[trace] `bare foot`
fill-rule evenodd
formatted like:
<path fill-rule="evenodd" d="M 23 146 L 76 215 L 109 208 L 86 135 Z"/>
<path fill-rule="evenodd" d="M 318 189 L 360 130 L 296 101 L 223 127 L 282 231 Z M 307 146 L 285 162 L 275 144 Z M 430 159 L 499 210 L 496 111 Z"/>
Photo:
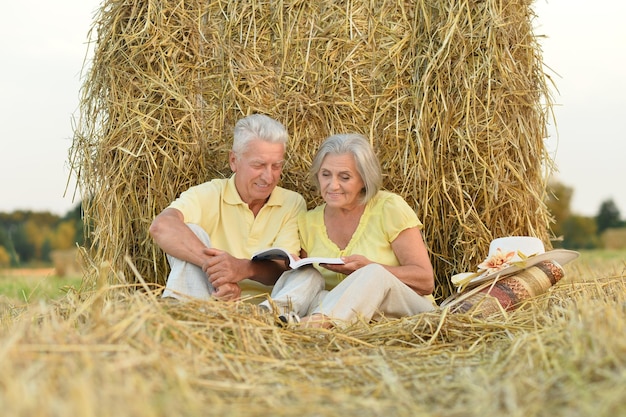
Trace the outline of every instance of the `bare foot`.
<path fill-rule="evenodd" d="M 315 328 L 323 328 L 328 329 L 332 327 L 332 323 L 328 317 L 322 314 L 313 314 L 313 315 L 305 317 L 301 319 L 301 323 L 304 327 Z"/>

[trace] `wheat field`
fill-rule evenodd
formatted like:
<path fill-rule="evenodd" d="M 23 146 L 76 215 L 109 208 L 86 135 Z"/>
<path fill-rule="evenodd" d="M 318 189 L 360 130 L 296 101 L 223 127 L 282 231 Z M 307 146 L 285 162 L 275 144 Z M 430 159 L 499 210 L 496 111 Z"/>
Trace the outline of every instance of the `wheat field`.
<path fill-rule="evenodd" d="M 370 324 L 359 323 L 344 330 L 325 330 L 297 327 L 282 329 L 248 303 L 211 303 L 171 304 L 157 298 L 160 288 L 155 284 L 135 287 L 108 284 L 103 278 L 95 287 L 69 291 L 61 298 L 22 303 L 5 298 L 0 304 L 0 404 L 3 416 L 343 416 L 350 415 L 371 416 L 616 416 L 626 414 L 623 392 L 626 382 L 626 256 L 608 259 L 588 253 L 566 267 L 567 276 L 547 293 L 512 312 L 482 320 L 469 314 L 452 314 L 444 310 L 398 320 Z"/>

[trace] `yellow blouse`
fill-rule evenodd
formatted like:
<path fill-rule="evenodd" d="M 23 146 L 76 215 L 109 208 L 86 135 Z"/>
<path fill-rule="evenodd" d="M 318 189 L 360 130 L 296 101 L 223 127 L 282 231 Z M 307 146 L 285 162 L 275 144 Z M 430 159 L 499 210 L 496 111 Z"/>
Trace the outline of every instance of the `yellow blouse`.
<path fill-rule="evenodd" d="M 401 232 L 408 228 L 417 227 L 421 230 L 423 226 L 415 212 L 404 200 L 401 196 L 387 191 L 379 191 L 367 204 L 358 226 L 350 241 L 344 250 L 340 250 L 338 246 L 329 239 L 324 222 L 324 215 L 325 203 L 299 216 L 298 222 L 301 245 L 306 252 L 308 256 L 323 257 L 337 257 L 355 254 L 362 255 L 377 263 L 393 266 L 400 265 L 390 245 Z M 327 291 L 331 289 L 344 279 L 345 275 L 333 272 L 316 265 L 315 267 L 321 272 L 325 279 Z"/>

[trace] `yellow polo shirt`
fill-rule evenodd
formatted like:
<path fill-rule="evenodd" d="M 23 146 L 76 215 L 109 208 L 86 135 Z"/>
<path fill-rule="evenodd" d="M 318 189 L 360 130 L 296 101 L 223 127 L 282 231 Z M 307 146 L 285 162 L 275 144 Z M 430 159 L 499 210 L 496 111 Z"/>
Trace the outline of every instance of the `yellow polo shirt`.
<path fill-rule="evenodd" d="M 279 187 L 274 189 L 268 201 L 255 218 L 247 204 L 241 200 L 236 188 L 233 174 L 229 179 L 215 179 L 190 188 L 183 193 L 168 206 L 182 212 L 185 222 L 199 225 L 209 234 L 212 247 L 226 251 L 235 257 L 249 259 L 255 251 L 274 246 L 282 247 L 293 253 L 299 253 L 300 247 L 297 225 L 298 215 L 306 211 L 306 205 L 303 197 L 298 193 Z M 249 279 L 240 282 L 242 297 L 271 292 L 271 288 Z"/>

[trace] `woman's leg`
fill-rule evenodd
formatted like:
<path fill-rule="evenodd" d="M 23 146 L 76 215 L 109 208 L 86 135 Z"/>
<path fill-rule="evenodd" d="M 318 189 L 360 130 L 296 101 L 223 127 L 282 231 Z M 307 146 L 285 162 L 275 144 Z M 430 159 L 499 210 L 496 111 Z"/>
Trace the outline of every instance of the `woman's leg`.
<path fill-rule="evenodd" d="M 290 312 L 294 312 L 300 316 L 306 315 L 316 299 L 318 295 L 324 288 L 325 284 L 324 279 L 320 273 L 312 266 L 297 269 L 284 272 L 274 286 L 271 295 L 271 303 L 268 299 L 259 305 L 272 310 L 272 304 L 278 308 L 277 314 L 282 314 Z"/>
<path fill-rule="evenodd" d="M 381 317 L 396 318 L 413 315 L 434 310 L 434 306 L 430 300 L 416 293 L 382 266 L 378 264 L 370 264 L 352 273 L 329 293 L 318 307 L 312 313 L 319 314 L 318 319 L 322 317 L 330 318 L 334 322 L 343 322 L 348 325 L 359 317 L 368 322 Z"/>

